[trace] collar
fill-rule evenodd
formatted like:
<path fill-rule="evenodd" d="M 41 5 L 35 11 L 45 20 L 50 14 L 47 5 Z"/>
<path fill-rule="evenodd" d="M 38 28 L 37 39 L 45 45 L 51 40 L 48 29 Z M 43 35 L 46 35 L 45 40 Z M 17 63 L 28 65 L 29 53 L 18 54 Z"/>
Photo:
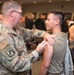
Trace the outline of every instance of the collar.
<path fill-rule="evenodd" d="M 1 23 L 2 27 L 6 28 L 10 34 L 11 32 L 12 34 L 17 36 L 18 35 L 15 27 L 15 30 L 10 28 L 8 25 L 2 22 Z"/>

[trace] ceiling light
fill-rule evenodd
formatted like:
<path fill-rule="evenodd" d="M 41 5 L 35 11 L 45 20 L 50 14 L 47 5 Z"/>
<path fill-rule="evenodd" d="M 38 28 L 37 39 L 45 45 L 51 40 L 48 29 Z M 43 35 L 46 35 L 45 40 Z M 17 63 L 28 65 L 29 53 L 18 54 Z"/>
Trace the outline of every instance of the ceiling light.
<path fill-rule="evenodd" d="M 33 3 L 38 3 L 36 2 L 35 2 Z"/>
<path fill-rule="evenodd" d="M 23 2 L 20 3 L 23 4 Z"/>
<path fill-rule="evenodd" d="M 69 1 L 71 0 L 67 0 L 65 1 Z"/>
<path fill-rule="evenodd" d="M 49 0 L 49 2 L 53 2 L 50 0 Z"/>

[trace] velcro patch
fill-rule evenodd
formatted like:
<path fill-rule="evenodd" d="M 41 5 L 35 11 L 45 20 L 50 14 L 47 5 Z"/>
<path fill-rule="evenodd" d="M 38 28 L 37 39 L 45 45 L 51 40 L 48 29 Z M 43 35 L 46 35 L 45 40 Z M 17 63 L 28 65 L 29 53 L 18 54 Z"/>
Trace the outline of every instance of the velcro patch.
<path fill-rule="evenodd" d="M 15 53 L 15 51 L 13 50 L 8 50 L 7 53 L 8 56 L 12 57 Z"/>
<path fill-rule="evenodd" d="M 7 46 L 8 44 L 7 40 L 4 40 L 0 42 L 0 48 L 1 50 Z"/>

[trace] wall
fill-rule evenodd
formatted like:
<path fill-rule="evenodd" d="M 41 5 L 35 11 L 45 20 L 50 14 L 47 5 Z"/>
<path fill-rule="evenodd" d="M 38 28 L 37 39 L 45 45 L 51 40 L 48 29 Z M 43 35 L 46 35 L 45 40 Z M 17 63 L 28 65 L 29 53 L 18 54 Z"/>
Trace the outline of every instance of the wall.
<path fill-rule="evenodd" d="M 51 3 L 39 4 L 29 4 L 23 5 L 23 13 L 32 12 L 38 13 L 37 14 L 37 18 L 38 16 L 38 14 L 41 13 L 47 13 L 51 10 L 56 9 L 63 11 L 65 13 L 72 13 L 72 18 L 73 20 L 74 12 L 74 2 L 57 2 L 59 3 L 53 2 L 55 3 Z"/>

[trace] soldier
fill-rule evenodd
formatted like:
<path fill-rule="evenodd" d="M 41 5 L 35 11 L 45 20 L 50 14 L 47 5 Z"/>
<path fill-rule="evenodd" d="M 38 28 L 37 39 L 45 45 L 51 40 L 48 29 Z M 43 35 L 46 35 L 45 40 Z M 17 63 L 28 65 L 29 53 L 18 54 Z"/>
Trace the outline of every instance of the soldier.
<path fill-rule="evenodd" d="M 44 56 L 41 68 L 40 73 L 40 75 L 67 75 L 69 74 L 64 74 L 65 68 L 64 61 L 65 63 L 65 57 L 67 50 L 67 39 L 68 41 L 66 33 L 67 31 L 67 27 L 65 22 L 64 21 L 64 15 L 61 11 L 55 10 L 51 11 L 50 11 L 48 15 L 47 19 L 45 23 L 46 23 L 46 28 L 50 30 L 52 33 L 53 34 L 57 35 L 56 36 L 55 43 L 54 41 L 54 46 L 50 46 L 48 43 L 45 48 L 46 50 L 44 52 Z M 67 69 L 68 71 L 68 66 Z M 72 75 L 71 73 L 70 75 Z M 67 60 L 67 57 L 66 58 Z M 70 65 L 69 66 L 70 68 Z"/>
<path fill-rule="evenodd" d="M 48 41 L 52 46 L 54 42 L 51 36 L 49 36 L 51 35 L 43 31 L 37 30 L 30 30 L 22 28 L 16 27 L 17 26 L 19 21 L 22 16 L 22 10 L 21 10 L 22 8 L 20 4 L 16 2 L 11 0 L 12 1 L 8 1 L 4 2 L 3 6 L 2 7 L 2 13 L 3 17 L 1 22 L 0 23 L 0 75 L 28 75 L 29 72 L 28 72 L 31 67 L 32 63 L 38 59 L 39 55 L 40 54 L 44 51 L 43 47 L 44 48 L 46 44 L 46 42 L 44 41 L 40 44 L 37 46 L 36 50 L 35 50 L 29 54 L 28 55 L 27 51 L 24 41 L 24 37 L 25 39 L 29 38 L 28 39 L 32 37 L 44 37 L 44 39 Z M 50 37 L 50 41 L 49 39 Z"/>

